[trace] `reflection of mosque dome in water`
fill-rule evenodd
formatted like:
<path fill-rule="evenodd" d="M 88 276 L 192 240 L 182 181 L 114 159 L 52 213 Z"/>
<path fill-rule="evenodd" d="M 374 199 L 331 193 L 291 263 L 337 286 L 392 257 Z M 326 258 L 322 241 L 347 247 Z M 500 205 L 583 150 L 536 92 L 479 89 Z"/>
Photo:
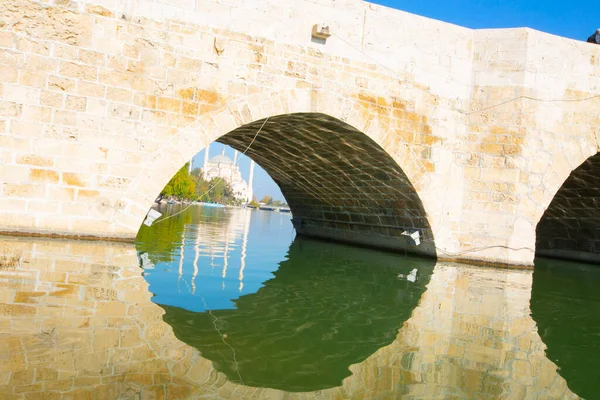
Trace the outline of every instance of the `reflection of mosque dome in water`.
<path fill-rule="evenodd" d="M 233 164 L 233 161 L 228 157 L 224 155 L 218 155 L 210 159 L 210 162 L 213 163 L 232 164 Z"/>

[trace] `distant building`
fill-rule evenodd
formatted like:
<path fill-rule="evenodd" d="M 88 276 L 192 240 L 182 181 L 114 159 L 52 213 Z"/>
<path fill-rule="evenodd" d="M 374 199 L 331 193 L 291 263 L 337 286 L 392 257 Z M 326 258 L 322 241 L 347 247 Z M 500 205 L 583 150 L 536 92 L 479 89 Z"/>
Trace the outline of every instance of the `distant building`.
<path fill-rule="evenodd" d="M 251 161 L 249 180 L 249 184 L 243 179 L 237 161 L 238 151 L 235 152 L 234 160 L 232 160 L 224 154 L 224 148 L 222 154 L 209 159 L 209 147 L 206 148 L 203 169 L 202 167 L 203 178 L 208 181 L 215 178 L 221 178 L 231 186 L 234 193 L 235 197 L 243 201 L 251 202 L 253 194 L 252 185 L 254 165 L 254 161 Z"/>

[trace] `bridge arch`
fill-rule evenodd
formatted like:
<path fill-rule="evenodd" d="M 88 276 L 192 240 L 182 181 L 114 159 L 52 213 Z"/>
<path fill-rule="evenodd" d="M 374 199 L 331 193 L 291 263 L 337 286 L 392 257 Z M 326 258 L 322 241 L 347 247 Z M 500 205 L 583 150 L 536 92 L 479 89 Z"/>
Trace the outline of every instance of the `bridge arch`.
<path fill-rule="evenodd" d="M 600 155 L 595 144 L 589 142 L 573 148 L 569 158 L 563 155 L 564 162 L 559 162 L 552 166 L 560 184 L 555 183 L 554 192 L 543 212 L 536 227 L 536 255 L 568 259 L 587 262 L 600 263 Z M 574 168 L 569 168 L 571 164 L 575 164 Z"/>
<path fill-rule="evenodd" d="M 210 143 L 219 141 L 247 154 L 266 170 L 280 186 L 296 218 L 300 221 L 299 232 L 314 236 L 395 249 L 408 247 L 413 252 L 435 255 L 432 227 L 418 192 L 427 187 L 427 167 L 397 135 L 389 121 L 393 108 L 358 100 L 352 101 L 327 91 L 305 90 L 287 90 L 259 94 L 230 102 L 206 114 L 175 134 L 142 169 L 119 200 L 120 208 L 115 210 L 113 221 L 121 227 L 136 233 L 155 197 L 179 168 Z M 419 245 L 405 236 L 406 232 L 419 231 Z"/>

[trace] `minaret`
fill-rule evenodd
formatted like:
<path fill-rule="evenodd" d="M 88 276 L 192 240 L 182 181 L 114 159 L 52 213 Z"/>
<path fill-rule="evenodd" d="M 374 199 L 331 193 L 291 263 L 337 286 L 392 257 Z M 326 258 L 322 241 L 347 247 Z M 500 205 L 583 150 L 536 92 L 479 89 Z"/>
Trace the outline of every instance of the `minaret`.
<path fill-rule="evenodd" d="M 247 201 L 247 202 L 251 202 L 253 198 L 253 183 L 254 167 L 255 163 L 252 159 L 250 162 L 249 178 L 248 182 Z"/>
<path fill-rule="evenodd" d="M 188 174 L 191 174 L 193 165 L 193 156 L 190 160 L 188 167 Z"/>
<path fill-rule="evenodd" d="M 234 152 L 234 157 L 233 164 L 236 165 L 237 165 L 238 153 L 238 152 L 236 149 Z"/>
<path fill-rule="evenodd" d="M 208 144 L 205 149 L 204 159 L 203 172 L 203 178 L 206 178 L 207 171 L 208 167 L 209 157 L 209 152 L 210 144 Z"/>

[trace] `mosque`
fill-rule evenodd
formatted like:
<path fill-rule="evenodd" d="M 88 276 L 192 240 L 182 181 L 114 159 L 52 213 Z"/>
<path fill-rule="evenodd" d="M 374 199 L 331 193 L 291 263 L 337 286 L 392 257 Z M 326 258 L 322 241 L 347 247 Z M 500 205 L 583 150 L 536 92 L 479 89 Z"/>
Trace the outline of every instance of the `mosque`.
<path fill-rule="evenodd" d="M 242 178 L 240 170 L 237 164 L 238 152 L 236 149 L 234 155 L 234 161 L 225 155 L 225 146 L 221 154 L 209 159 L 209 150 L 210 146 L 207 146 L 204 156 L 204 162 L 202 170 L 203 178 L 208 181 L 214 178 L 220 177 L 225 181 L 230 184 L 236 197 L 241 200 L 247 202 L 252 201 L 253 193 L 252 186 L 255 162 L 252 159 L 250 164 L 249 181 L 248 183 Z"/>

